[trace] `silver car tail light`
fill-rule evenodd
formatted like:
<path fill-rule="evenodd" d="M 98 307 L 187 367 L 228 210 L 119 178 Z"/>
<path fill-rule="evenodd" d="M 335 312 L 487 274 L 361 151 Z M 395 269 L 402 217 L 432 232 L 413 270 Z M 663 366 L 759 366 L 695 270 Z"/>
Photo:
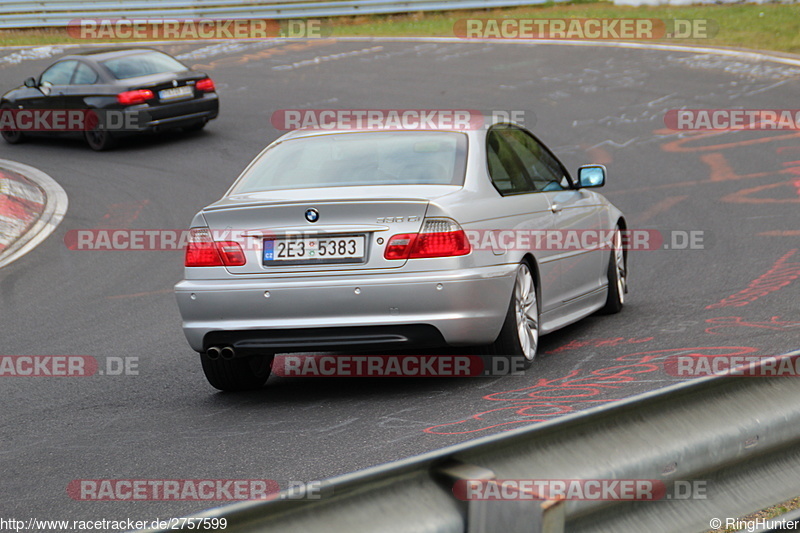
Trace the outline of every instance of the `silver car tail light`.
<path fill-rule="evenodd" d="M 207 228 L 196 228 L 191 230 L 188 238 L 185 257 L 185 267 L 238 266 L 243 266 L 246 262 L 246 258 L 240 244 L 234 241 L 214 241 L 211 231 Z"/>
<path fill-rule="evenodd" d="M 388 242 L 383 257 L 388 260 L 402 260 L 418 258 L 450 257 L 468 255 L 471 251 L 471 246 L 465 233 L 459 224 L 453 220 L 445 218 L 426 218 L 423 222 L 421 231 L 418 233 L 398 234 L 391 237 Z"/>

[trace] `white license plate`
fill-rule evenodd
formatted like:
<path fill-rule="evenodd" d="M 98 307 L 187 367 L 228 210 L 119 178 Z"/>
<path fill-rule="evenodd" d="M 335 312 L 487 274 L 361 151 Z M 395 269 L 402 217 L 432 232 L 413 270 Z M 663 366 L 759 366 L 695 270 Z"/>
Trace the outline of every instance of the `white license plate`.
<path fill-rule="evenodd" d="M 182 87 L 177 87 L 163 90 L 159 91 L 159 98 L 162 100 L 169 100 L 173 99 L 184 98 L 192 96 L 194 91 L 193 87 L 189 86 L 180 86 Z"/>
<path fill-rule="evenodd" d="M 326 237 L 309 237 L 265 239 L 264 244 L 263 261 L 265 265 L 313 263 L 359 263 L 364 261 L 365 255 L 365 235 L 341 235 Z"/>

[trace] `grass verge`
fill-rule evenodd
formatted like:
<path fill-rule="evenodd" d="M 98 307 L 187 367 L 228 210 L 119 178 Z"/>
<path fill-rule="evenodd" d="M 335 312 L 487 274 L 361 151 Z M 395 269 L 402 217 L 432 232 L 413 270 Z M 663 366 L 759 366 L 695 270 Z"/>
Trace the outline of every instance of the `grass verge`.
<path fill-rule="evenodd" d="M 601 19 L 630 18 L 707 20 L 719 30 L 714 37 L 702 39 L 673 39 L 661 42 L 684 44 L 737 47 L 793 53 L 800 53 L 800 4 L 776 4 L 758 5 L 752 4 L 677 6 L 616 6 L 609 2 L 574 2 L 515 8 L 453 11 L 445 12 L 421 12 L 405 14 L 329 18 L 323 21 L 324 28 L 334 37 L 355 36 L 454 36 L 454 26 L 459 19 L 478 18 L 548 19 L 555 18 L 596 18 Z M 8 30 L 0 31 L 0 45 L 18 45 L 80 44 L 88 42 L 69 36 L 64 28 Z M 126 41 L 107 41 L 118 43 Z"/>

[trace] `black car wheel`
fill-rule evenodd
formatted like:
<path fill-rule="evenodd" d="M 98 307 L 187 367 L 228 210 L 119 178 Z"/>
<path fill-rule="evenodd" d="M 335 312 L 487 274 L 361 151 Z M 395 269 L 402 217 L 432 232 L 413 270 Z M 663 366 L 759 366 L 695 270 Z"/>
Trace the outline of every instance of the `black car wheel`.
<path fill-rule="evenodd" d="M 91 149 L 97 151 L 102 151 L 107 150 L 113 147 L 115 143 L 115 141 L 111 133 L 104 129 L 97 127 L 84 131 L 84 138 Z"/>
<path fill-rule="evenodd" d="M 23 141 L 25 138 L 24 134 L 18 130 L 9 130 L 3 129 L 1 133 L 3 138 L 7 143 L 12 144 L 17 144 Z M 0 108 L 0 110 L 4 111 L 13 109 L 13 105 L 5 104 Z"/>

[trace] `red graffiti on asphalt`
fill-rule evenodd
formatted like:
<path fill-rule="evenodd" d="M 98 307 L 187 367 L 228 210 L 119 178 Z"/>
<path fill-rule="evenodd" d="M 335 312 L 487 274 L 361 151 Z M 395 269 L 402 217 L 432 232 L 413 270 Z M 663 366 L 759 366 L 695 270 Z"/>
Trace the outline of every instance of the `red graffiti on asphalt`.
<path fill-rule="evenodd" d="M 743 317 L 737 316 L 729 316 L 727 317 L 719 317 L 708 319 L 705 322 L 713 325 L 705 329 L 705 333 L 717 335 L 722 334 L 717 331 L 724 328 L 741 327 L 746 327 L 778 331 L 793 328 L 800 328 L 800 322 L 779 320 L 780 316 L 772 316 L 769 321 L 754 322 L 746 321 Z"/>
<path fill-rule="evenodd" d="M 750 282 L 746 288 L 713 304 L 706 306 L 706 309 L 714 309 L 728 307 L 738 307 L 745 306 L 756 300 L 773 292 L 777 291 L 790 284 L 800 276 L 800 263 L 788 261 L 799 249 L 793 249 L 779 258 L 767 272 Z"/>
<path fill-rule="evenodd" d="M 99 229 L 127 229 L 137 220 L 143 209 L 151 202 L 147 199 L 138 201 L 112 204 L 108 207 L 108 211 L 104 214 L 100 223 L 95 226 Z"/>
<path fill-rule="evenodd" d="M 693 348 L 679 348 L 639 352 L 624 355 L 615 359 L 619 364 L 589 371 L 573 370 L 564 376 L 553 379 L 539 378 L 533 386 L 491 393 L 482 398 L 487 401 L 499 403 L 499 407 L 479 412 L 460 420 L 432 426 L 425 429 L 426 433 L 441 435 L 453 435 L 472 434 L 500 428 L 511 429 L 519 426 L 548 420 L 595 405 L 618 401 L 623 398 L 609 398 L 605 393 L 623 389 L 646 375 L 663 370 L 663 361 L 669 357 L 686 356 L 692 357 L 707 356 L 737 356 L 756 353 L 758 348 L 741 346 L 713 346 Z"/>
<path fill-rule="evenodd" d="M 648 337 L 639 339 L 633 338 L 615 337 L 617 338 L 603 338 L 591 339 L 582 341 L 574 340 L 555 349 L 544 352 L 547 354 L 555 354 L 565 351 L 589 347 L 601 347 L 618 346 L 628 344 L 637 344 L 651 341 L 655 337 Z"/>

